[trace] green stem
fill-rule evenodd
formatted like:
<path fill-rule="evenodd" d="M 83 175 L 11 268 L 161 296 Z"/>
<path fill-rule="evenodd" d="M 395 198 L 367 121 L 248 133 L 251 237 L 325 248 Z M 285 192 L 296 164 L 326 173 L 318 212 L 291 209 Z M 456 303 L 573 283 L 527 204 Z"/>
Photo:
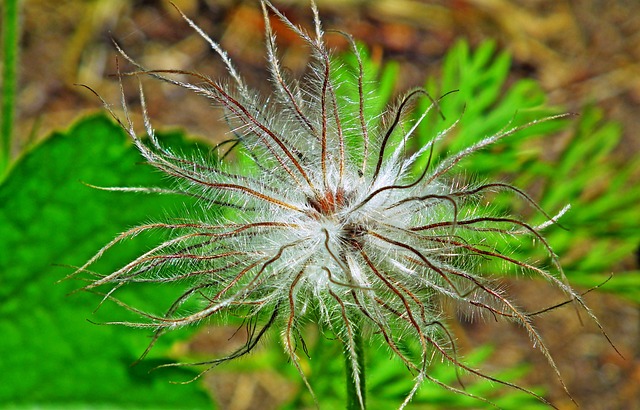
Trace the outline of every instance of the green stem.
<path fill-rule="evenodd" d="M 357 370 L 354 372 L 351 354 L 346 348 L 345 351 L 346 375 L 347 393 L 347 410 L 361 410 L 366 408 L 365 372 L 365 363 L 363 341 L 362 335 L 359 329 L 354 329 L 353 340 L 355 353 L 357 357 Z M 362 395 L 362 406 L 361 406 L 357 391 L 360 391 Z M 359 383 L 356 383 L 356 379 L 353 375 L 357 372 L 359 379 Z"/>
<path fill-rule="evenodd" d="M 2 109 L 0 131 L 0 177 L 2 177 L 9 167 L 11 152 L 11 146 L 15 105 L 17 74 L 18 27 L 18 0 L 5 0 L 4 3 L 2 20 L 3 58 L 2 83 Z"/>

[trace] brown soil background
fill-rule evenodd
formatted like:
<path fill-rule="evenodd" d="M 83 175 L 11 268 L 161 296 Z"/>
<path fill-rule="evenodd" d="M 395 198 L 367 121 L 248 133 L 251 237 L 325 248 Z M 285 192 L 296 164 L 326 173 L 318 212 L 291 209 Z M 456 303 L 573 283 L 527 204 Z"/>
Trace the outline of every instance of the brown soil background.
<path fill-rule="evenodd" d="M 436 73 L 445 51 L 461 36 L 476 44 L 489 37 L 513 54 L 512 78 L 533 77 L 548 91 L 551 104 L 562 104 L 570 111 L 579 111 L 586 103 L 595 103 L 604 109 L 608 118 L 624 124 L 624 140 L 612 161 L 624 161 L 637 154 L 640 144 L 640 2 L 633 0 L 536 0 L 530 1 L 482 0 L 426 1 L 415 0 L 317 0 L 325 28 L 337 28 L 350 33 L 370 46 L 376 59 L 397 61 L 401 64 L 400 89 L 421 84 L 428 75 Z M 115 106 L 119 103 L 117 82 L 107 75 L 115 73 L 116 53 L 110 39 L 116 39 L 128 53 L 150 67 L 199 70 L 215 77 L 223 72 L 215 57 L 166 1 L 140 0 L 23 0 L 21 65 L 17 128 L 19 138 L 14 150 L 16 154 L 54 130 L 67 128 L 78 116 L 102 110 L 98 99 L 77 83 L 89 85 Z M 583 409 L 640 409 L 640 316 L 638 306 L 599 291 L 586 298 L 626 359 L 619 358 L 592 324 L 581 325 L 571 310 L 553 311 L 538 324 L 570 390 Z M 258 1 L 208 0 L 174 0 L 177 5 L 229 51 L 233 60 L 254 86 L 264 82 L 263 25 Z M 488 341 L 500 347 L 500 352 L 483 369 L 489 372 L 517 363 L 531 363 L 535 368 L 520 384 L 547 386 L 550 399 L 561 408 L 574 408 L 541 355 L 532 350 L 529 341 L 520 331 L 506 325 L 460 323 L 456 326 L 462 350 Z M 179 90 L 158 84 L 145 83 L 150 114 L 156 128 L 184 127 L 190 134 L 218 140 L 225 131 L 207 104 Z M 273 374 L 242 374 L 219 373 L 206 378 L 224 409 L 270 409 L 291 392 L 274 388 L 282 385 Z M 296 73 L 303 68 L 307 57 L 298 39 L 277 25 L 285 65 Z M 292 20 L 308 27 L 311 15 L 305 0 L 275 1 Z M 542 284 L 535 282 L 514 282 L 509 286 L 526 302 L 527 296 L 552 293 Z M 202 336 L 189 346 L 202 352 L 217 351 L 228 339 Z M 339 50 L 347 46 L 338 36 L 330 37 L 332 46 Z M 639 269 L 630 254 L 630 268 Z"/>

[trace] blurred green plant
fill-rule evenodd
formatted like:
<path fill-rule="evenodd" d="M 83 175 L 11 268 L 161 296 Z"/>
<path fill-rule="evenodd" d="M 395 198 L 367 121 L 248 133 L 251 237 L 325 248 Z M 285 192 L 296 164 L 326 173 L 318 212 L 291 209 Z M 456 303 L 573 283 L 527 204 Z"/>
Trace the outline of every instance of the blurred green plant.
<path fill-rule="evenodd" d="M 3 52 L 2 73 L 2 101 L 0 119 L 0 181 L 2 180 L 10 164 L 11 154 L 11 146 L 13 131 L 13 125 L 15 108 L 17 75 L 19 26 L 18 22 L 19 16 L 19 0 L 5 0 L 2 6 L 2 48 Z"/>

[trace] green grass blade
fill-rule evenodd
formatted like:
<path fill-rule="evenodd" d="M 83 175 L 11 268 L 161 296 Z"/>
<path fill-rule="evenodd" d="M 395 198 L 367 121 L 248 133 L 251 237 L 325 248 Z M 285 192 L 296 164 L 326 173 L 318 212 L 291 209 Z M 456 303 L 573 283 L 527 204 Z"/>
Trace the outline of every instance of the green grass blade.
<path fill-rule="evenodd" d="M 3 8 L 2 28 L 3 48 L 2 92 L 2 109 L 0 131 L 0 178 L 4 175 L 9 166 L 11 151 L 11 140 L 13 132 L 13 123 L 15 107 L 17 74 L 18 34 L 18 0 L 5 0 Z"/>

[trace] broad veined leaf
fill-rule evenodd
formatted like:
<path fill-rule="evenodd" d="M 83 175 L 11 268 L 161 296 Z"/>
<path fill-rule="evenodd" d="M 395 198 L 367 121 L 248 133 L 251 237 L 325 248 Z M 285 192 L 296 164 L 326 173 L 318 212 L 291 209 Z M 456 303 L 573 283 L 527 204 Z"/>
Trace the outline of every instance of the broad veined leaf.
<path fill-rule="evenodd" d="M 0 187 L 0 276 L 0 402 L 19 408 L 149 408 L 160 409 L 211 408 L 210 400 L 198 384 L 173 384 L 169 382 L 189 380 L 196 374 L 179 367 L 148 372 L 158 365 L 171 362 L 166 352 L 173 341 L 188 334 L 190 330 L 171 334 L 161 340 L 150 356 L 138 365 L 131 366 L 149 342 L 149 331 L 118 326 L 101 326 L 91 323 L 127 318 L 127 312 L 108 302 L 92 315 L 102 296 L 86 293 L 71 293 L 84 285 L 77 280 L 58 281 L 74 270 L 60 265 L 80 265 L 121 231 L 151 220 L 164 220 L 192 202 L 177 196 L 102 191 L 85 185 L 112 186 L 158 186 L 166 183 L 159 174 L 143 163 L 140 156 L 118 127 L 101 115 L 82 119 L 66 133 L 56 133 L 21 158 Z M 99 264 L 107 270 L 116 269 L 150 246 L 149 238 L 139 238 L 109 252 Z M 171 289 L 159 288 L 124 296 L 137 300 L 150 309 L 161 309 L 174 298 Z M 178 135 L 172 135 L 172 145 L 190 149 Z"/>

